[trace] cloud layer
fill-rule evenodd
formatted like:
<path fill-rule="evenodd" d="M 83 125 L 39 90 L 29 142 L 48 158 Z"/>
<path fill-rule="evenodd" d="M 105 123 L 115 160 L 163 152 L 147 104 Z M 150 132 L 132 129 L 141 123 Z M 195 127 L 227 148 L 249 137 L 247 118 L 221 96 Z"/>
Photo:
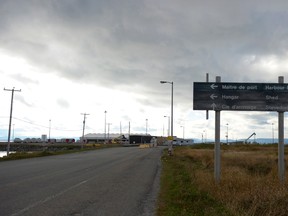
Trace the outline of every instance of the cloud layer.
<path fill-rule="evenodd" d="M 175 90 L 176 121 L 180 122 L 184 119 L 196 120 L 198 114 L 192 114 L 192 99 L 193 82 L 205 81 L 206 72 L 210 74 L 210 81 L 214 81 L 216 76 L 221 76 L 223 82 L 277 82 L 278 76 L 287 74 L 288 3 L 284 1 L 236 1 L 232 0 L 198 1 L 146 0 L 142 1 L 126 0 L 122 1 L 112 0 L 86 0 L 60 1 L 50 0 L 44 1 L 2 0 L 0 10 L 0 50 L 2 54 L 19 59 L 34 68 L 35 76 L 31 76 L 30 71 L 14 73 L 9 72 L 11 67 L 0 68 L 0 74 L 22 83 L 25 88 L 33 88 L 30 86 L 45 86 L 45 81 L 41 77 L 54 76 L 68 81 L 71 85 L 94 86 L 101 89 L 103 94 L 111 95 L 110 90 L 115 92 L 125 101 L 128 96 L 130 104 L 125 111 L 132 105 L 144 115 L 161 112 L 161 108 L 169 113 L 169 86 L 160 85 L 159 80 L 170 80 L 174 82 Z M 70 110 L 74 103 L 60 95 L 53 95 L 56 105 Z M 25 105 L 39 106 L 29 100 L 26 96 L 19 96 L 19 100 Z M 74 92 L 74 98 L 80 102 L 84 94 Z M 90 98 L 99 94 L 88 92 Z M 191 136 L 197 135 L 190 129 Z M 68 87 L 72 92 L 73 86 Z M 96 99 L 95 103 L 102 104 Z M 122 116 L 127 116 L 129 111 Z M 202 127 L 196 130 L 202 131 Z M 64 87 L 58 86 L 59 90 Z M 72 94 L 67 91 L 67 95 Z M 104 102 L 108 104 L 113 102 Z"/>

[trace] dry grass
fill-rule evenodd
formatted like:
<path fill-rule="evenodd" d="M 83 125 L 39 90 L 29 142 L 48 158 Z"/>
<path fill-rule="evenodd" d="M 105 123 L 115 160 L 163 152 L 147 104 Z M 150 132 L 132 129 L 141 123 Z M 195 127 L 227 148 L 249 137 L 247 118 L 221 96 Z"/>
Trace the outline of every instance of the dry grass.
<path fill-rule="evenodd" d="M 249 149 L 249 147 L 242 148 L 230 146 L 221 151 L 221 182 L 215 185 L 214 176 L 214 150 L 210 149 L 202 149 L 180 148 L 175 151 L 175 156 L 187 157 L 194 163 L 190 163 L 187 167 L 193 173 L 192 177 L 201 191 L 206 192 L 226 206 L 233 214 L 239 216 L 246 215 L 267 215 L 271 216 L 288 215 L 288 183 L 287 178 L 283 184 L 278 179 L 277 150 L 277 146 L 260 146 Z"/>

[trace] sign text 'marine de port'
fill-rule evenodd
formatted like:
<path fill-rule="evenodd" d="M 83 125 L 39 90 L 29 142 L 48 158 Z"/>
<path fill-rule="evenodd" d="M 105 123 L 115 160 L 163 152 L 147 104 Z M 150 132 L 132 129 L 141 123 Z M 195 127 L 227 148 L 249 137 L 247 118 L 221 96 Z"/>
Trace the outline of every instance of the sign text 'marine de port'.
<path fill-rule="evenodd" d="M 204 82 L 194 82 L 194 99 L 193 110 L 209 110 L 252 111 L 288 111 L 288 84 L 276 83 L 246 83 Z"/>

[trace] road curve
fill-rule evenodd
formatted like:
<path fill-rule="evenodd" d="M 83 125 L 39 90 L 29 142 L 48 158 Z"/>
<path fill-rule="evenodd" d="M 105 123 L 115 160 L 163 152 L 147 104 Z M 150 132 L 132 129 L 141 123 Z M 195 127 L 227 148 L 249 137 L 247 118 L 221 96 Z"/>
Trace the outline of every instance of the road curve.
<path fill-rule="evenodd" d="M 159 184 L 161 162 L 161 158 L 162 147 L 142 149 L 135 147 L 119 147 L 71 154 L 13 161 L 0 162 L 0 215 L 20 216 L 58 216 L 68 215 L 71 216 L 78 216 L 83 215 L 92 216 L 147 216 L 154 215 L 155 205 Z"/>

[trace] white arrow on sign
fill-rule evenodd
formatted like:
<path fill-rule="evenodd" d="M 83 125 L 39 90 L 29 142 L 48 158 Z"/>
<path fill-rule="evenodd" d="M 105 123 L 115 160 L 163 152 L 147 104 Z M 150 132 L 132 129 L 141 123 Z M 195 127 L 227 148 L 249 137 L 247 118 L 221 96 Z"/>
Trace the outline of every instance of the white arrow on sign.
<path fill-rule="evenodd" d="M 218 85 L 212 84 L 210 87 L 214 90 L 216 88 L 218 88 Z"/>
<path fill-rule="evenodd" d="M 217 106 L 215 103 L 214 103 L 210 106 L 213 108 L 214 111 Z"/>
<path fill-rule="evenodd" d="M 213 94 L 209 96 L 211 97 L 210 98 L 214 100 L 214 99 L 218 97 L 217 95 Z"/>

